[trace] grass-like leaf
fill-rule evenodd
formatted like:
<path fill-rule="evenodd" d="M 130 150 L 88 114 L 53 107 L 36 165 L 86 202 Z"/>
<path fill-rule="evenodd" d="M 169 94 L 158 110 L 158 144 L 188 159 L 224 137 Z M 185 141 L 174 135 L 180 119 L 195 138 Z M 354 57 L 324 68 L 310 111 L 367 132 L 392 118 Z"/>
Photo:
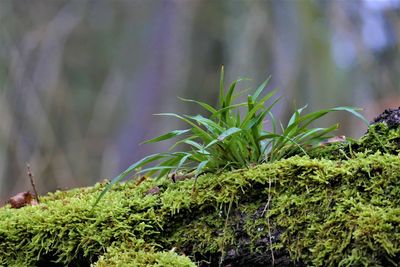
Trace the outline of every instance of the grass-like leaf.
<path fill-rule="evenodd" d="M 175 130 L 157 137 L 143 142 L 145 144 L 158 142 L 173 138 L 173 137 L 181 135 L 190 131 L 190 129 L 185 129 L 187 130 Z"/>

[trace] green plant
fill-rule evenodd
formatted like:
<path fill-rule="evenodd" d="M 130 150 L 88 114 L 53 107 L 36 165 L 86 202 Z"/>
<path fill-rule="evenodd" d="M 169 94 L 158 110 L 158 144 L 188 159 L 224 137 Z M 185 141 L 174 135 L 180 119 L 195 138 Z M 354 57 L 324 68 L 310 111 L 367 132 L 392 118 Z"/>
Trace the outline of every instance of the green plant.
<path fill-rule="evenodd" d="M 270 79 L 263 82 L 253 94 L 248 96 L 246 102 L 238 103 L 233 103 L 240 94 L 234 94 L 236 86 L 241 79 L 236 80 L 231 84 L 226 92 L 224 88 L 224 72 L 222 67 L 221 72 L 219 94 L 219 106 L 215 108 L 206 103 L 187 99 L 180 98 L 184 101 L 198 104 L 211 114 L 208 118 L 199 115 L 193 116 L 186 115 L 182 116 L 174 113 L 162 113 L 156 115 L 168 116 L 177 118 L 188 124 L 191 128 L 172 131 L 143 143 L 152 143 L 159 142 L 180 136 L 184 137 L 174 144 L 170 150 L 181 144 L 187 144 L 191 150 L 154 154 L 146 157 L 133 164 L 113 180 L 100 195 L 96 202 L 116 183 L 129 176 L 132 172 L 145 173 L 149 176 L 156 174 L 160 177 L 172 172 L 193 173 L 195 177 L 206 172 L 215 172 L 226 169 L 244 168 L 254 164 L 275 161 L 294 154 L 298 152 L 307 154 L 305 147 L 319 142 L 324 139 L 328 138 L 330 133 L 338 128 L 338 123 L 326 128 L 309 128 L 311 123 L 329 113 L 336 111 L 348 111 L 368 124 L 361 114 L 357 112 L 358 108 L 348 107 L 338 107 L 321 110 L 304 115 L 302 113 L 306 106 L 296 110 L 291 117 L 286 127 L 277 122 L 271 110 L 280 99 L 279 97 L 267 105 L 265 104 L 275 96 L 275 90 L 261 96 Z M 270 123 L 273 130 L 269 131 L 264 130 L 264 123 Z M 159 162 L 156 166 L 140 169 L 152 162 Z M 243 117 L 240 111 L 247 107 Z"/>

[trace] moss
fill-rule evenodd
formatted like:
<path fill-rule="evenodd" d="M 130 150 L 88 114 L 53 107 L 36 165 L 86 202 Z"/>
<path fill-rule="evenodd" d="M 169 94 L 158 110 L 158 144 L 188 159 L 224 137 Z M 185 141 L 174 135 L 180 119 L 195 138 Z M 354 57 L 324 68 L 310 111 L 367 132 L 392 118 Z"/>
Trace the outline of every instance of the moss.
<path fill-rule="evenodd" d="M 378 151 L 389 154 L 396 155 L 400 154 L 400 127 L 396 128 L 391 128 L 385 123 L 378 123 L 370 126 L 366 134 L 359 139 L 361 140 L 354 140 L 349 138 L 344 142 L 337 142 L 313 148 L 307 152 L 311 158 L 322 158 L 336 160 L 341 159 L 345 160 L 351 158 L 356 158 L 358 153 L 367 154 L 373 154 Z"/>
<path fill-rule="evenodd" d="M 273 163 L 259 165 L 249 169 L 222 173 L 217 175 L 209 174 L 199 177 L 196 192 L 192 193 L 193 179 L 174 183 L 165 179 L 146 181 L 137 186 L 132 181 L 115 186 L 92 211 L 92 205 L 106 183 L 98 184 L 92 187 L 54 193 L 42 198 L 42 205 L 13 210 L 8 206 L 0 209 L 0 265 L 11 266 L 29 266 L 55 264 L 62 266 L 110 266 L 124 264 L 132 260 L 132 266 L 193 266 L 195 261 L 198 265 L 218 265 L 222 257 L 223 263 L 235 266 L 266 266 L 275 260 L 275 264 L 281 266 L 397 266 L 400 260 L 400 160 L 396 143 L 399 130 L 385 130 L 384 125 L 372 128 L 378 136 L 389 135 L 378 142 L 371 132 L 358 141 L 345 145 L 351 149 L 345 151 L 345 146 L 336 144 L 336 148 L 344 149 L 344 156 L 337 159 L 296 156 Z M 157 185 L 160 189 L 159 194 L 146 193 Z"/>
<path fill-rule="evenodd" d="M 286 230 L 282 235 L 282 241 L 289 250 L 293 258 L 318 266 L 335 266 L 339 265 L 350 266 L 366 265 L 394 266 L 399 259 L 400 239 L 399 216 L 400 208 L 399 204 L 400 188 L 400 174 L 399 157 L 390 155 L 383 155 L 377 154 L 343 162 L 340 168 L 332 166 L 323 168 L 319 164 L 309 169 L 307 181 L 312 173 L 318 174 L 320 184 L 304 183 L 303 179 L 297 179 L 292 186 L 288 186 L 288 191 L 280 192 L 273 202 L 275 208 L 271 211 L 277 216 L 273 219 Z"/>
<path fill-rule="evenodd" d="M 144 248 L 146 245 L 142 239 L 142 242 L 138 242 L 134 245 L 130 243 L 125 243 L 120 246 L 115 246 L 108 248 L 106 253 L 100 257 L 100 258 L 96 263 L 91 265 L 93 267 L 103 267 L 124 266 L 128 267 L 130 266 L 134 267 L 141 266 L 156 266 L 161 267 L 165 266 L 188 267 L 195 267 L 196 265 L 188 258 L 184 256 L 178 254 L 172 251 L 160 252 L 156 252 L 154 248 L 150 247 Z"/>

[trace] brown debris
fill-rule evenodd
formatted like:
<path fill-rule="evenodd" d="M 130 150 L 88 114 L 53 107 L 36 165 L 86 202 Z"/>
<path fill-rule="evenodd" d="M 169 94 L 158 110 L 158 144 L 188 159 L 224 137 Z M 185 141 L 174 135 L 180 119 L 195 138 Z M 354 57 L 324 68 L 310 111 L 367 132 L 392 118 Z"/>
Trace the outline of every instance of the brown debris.
<path fill-rule="evenodd" d="M 152 188 L 145 193 L 147 195 L 155 195 L 160 193 L 160 188 L 157 186 L 156 186 Z"/>
<path fill-rule="evenodd" d="M 37 200 L 33 198 L 32 194 L 28 191 L 25 192 L 21 192 L 17 194 L 9 199 L 8 203 L 10 203 L 11 207 L 17 209 L 28 205 L 33 206 L 39 205 L 38 204 Z"/>
<path fill-rule="evenodd" d="M 143 176 L 141 177 L 135 181 L 136 186 L 138 186 L 144 181 L 147 179 L 147 176 Z"/>
<path fill-rule="evenodd" d="M 324 146 L 328 144 L 338 142 L 342 142 L 346 141 L 346 137 L 343 135 L 339 135 L 341 136 L 335 136 L 326 140 L 325 140 L 318 144 L 321 146 Z"/>
<path fill-rule="evenodd" d="M 169 177 L 174 183 L 178 181 L 180 181 L 192 178 L 195 176 L 195 173 L 193 172 L 185 174 L 178 173 L 180 174 L 174 173 L 170 174 Z"/>

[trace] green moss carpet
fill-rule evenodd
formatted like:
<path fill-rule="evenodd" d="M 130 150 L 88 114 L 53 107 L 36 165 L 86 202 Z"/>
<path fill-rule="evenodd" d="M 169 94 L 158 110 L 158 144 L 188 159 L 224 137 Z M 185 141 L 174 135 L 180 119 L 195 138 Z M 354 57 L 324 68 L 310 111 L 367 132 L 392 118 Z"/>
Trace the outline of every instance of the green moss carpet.
<path fill-rule="evenodd" d="M 94 209 L 93 204 L 107 182 L 90 187 L 52 193 L 42 197 L 40 205 L 13 209 L 8 205 L 0 209 L 0 266 L 219 266 L 369 266 L 400 266 L 400 160 L 399 129 L 390 129 L 384 124 L 376 124 L 358 141 L 330 144 L 310 151 L 309 156 L 295 156 L 272 163 L 258 165 L 251 168 L 200 176 L 197 182 L 196 191 L 192 192 L 194 180 L 188 179 L 174 183 L 166 177 L 159 180 L 148 179 L 137 186 L 133 180 L 116 186 L 108 192 Z"/>

